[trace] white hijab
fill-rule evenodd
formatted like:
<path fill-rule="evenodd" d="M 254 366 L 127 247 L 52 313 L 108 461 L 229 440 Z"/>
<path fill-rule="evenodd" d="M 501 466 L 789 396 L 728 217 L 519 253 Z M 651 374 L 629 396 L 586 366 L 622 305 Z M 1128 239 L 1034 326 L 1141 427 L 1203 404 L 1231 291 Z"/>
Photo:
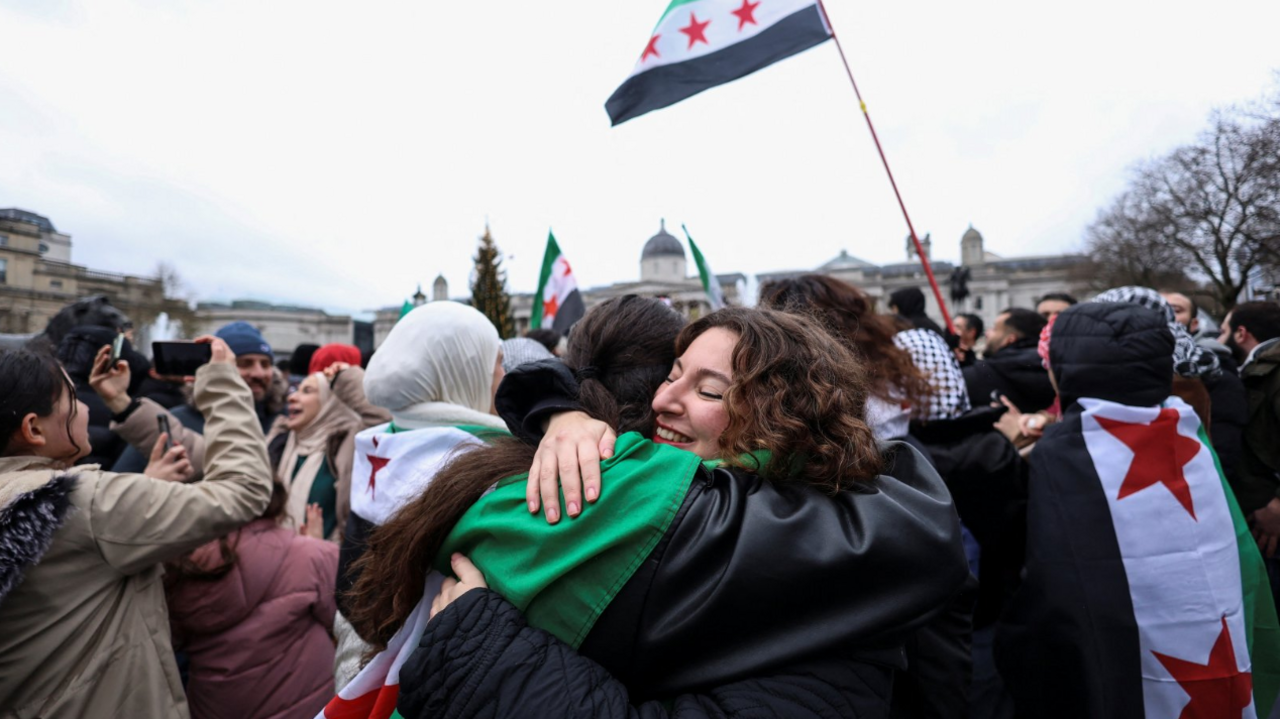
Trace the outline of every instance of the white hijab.
<path fill-rule="evenodd" d="M 491 413 L 493 374 L 500 346 L 499 335 L 491 322 L 474 308 L 454 302 L 438 301 L 416 308 L 399 320 L 372 358 L 366 371 L 363 388 L 369 401 L 390 411 L 397 427 L 404 429 L 467 424 L 505 429 L 505 425 Z"/>

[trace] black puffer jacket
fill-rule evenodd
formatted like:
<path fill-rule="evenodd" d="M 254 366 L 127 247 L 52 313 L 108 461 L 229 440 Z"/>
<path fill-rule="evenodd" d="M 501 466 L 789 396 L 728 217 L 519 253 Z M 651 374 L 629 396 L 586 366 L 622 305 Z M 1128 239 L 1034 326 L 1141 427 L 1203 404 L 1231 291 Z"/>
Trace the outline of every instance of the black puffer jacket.
<path fill-rule="evenodd" d="M 902 663 L 901 643 L 918 627 L 942 610 L 969 577 L 959 534 L 959 524 L 944 485 L 923 456 L 903 443 L 890 443 L 884 474 L 856 489 L 832 497 L 795 483 L 770 483 L 746 472 L 700 468 L 680 509 L 663 538 L 599 617 L 576 655 L 564 644 L 553 649 L 555 657 L 574 656 L 594 668 L 597 663 L 621 685 L 586 701 L 600 701 L 624 686 L 627 701 L 638 702 L 725 690 L 740 682 L 774 676 L 821 675 L 829 671 L 880 677 L 851 688 L 835 682 L 838 692 L 853 691 L 862 716 L 878 716 L 887 710 L 890 669 Z M 493 704 L 503 705 L 533 687 L 555 687 L 530 708 L 531 716 L 558 716 L 552 709 L 566 704 L 554 698 L 590 673 L 582 667 L 566 673 L 562 661 L 537 667 L 527 654 L 520 681 L 509 684 L 496 674 L 475 696 L 490 702 L 483 710 L 444 716 L 488 716 Z M 573 390 L 575 383 L 562 364 L 517 369 L 499 391 L 498 404 L 513 431 L 538 425 L 522 421 L 530 407 L 547 405 L 547 387 Z M 425 681 L 433 693 L 457 691 L 482 677 L 468 661 L 450 662 L 447 656 L 432 660 L 429 672 L 402 671 L 402 693 Z M 474 646 L 505 630 L 487 621 L 454 625 L 451 633 L 436 628 L 437 616 L 411 666 L 425 666 L 437 643 Z M 416 695 L 424 706 L 448 706 L 457 697 Z M 402 702 L 405 717 L 442 716 L 422 713 Z M 534 651 L 526 641 L 509 651 Z M 540 370 L 555 376 L 529 381 Z M 562 396 L 561 409 L 573 403 Z"/>
<path fill-rule="evenodd" d="M 771 676 L 748 679 L 718 687 L 701 694 L 682 694 L 669 701 L 636 702 L 625 686 L 600 666 L 545 632 L 528 626 L 521 614 L 503 598 L 490 590 L 476 589 L 465 594 L 429 622 L 422 646 L 403 667 L 398 709 L 403 716 L 448 719 L 508 719 L 560 717 L 590 719 L 732 718 L 884 717 L 890 681 L 888 673 L 862 661 L 835 656 L 795 667 Z"/>
<path fill-rule="evenodd" d="M 1056 395 L 1037 350 L 1038 338 L 1026 338 L 1018 341 L 994 353 L 989 357 L 963 369 L 963 373 L 972 406 L 983 407 L 997 401 L 999 395 L 1005 395 L 1023 413 L 1035 412 L 1049 407 L 1054 402 Z"/>

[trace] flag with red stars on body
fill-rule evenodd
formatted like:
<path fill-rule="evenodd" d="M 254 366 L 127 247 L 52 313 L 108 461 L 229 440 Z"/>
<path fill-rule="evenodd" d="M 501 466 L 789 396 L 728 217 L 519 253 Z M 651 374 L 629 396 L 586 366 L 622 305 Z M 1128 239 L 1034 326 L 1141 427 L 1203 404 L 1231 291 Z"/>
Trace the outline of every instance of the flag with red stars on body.
<path fill-rule="evenodd" d="M 553 233 L 549 232 L 548 240 L 530 318 L 530 329 L 549 328 L 566 337 L 570 327 L 585 315 L 585 306 L 570 265 L 559 248 Z"/>
<path fill-rule="evenodd" d="M 712 87 L 738 79 L 829 39 L 833 35 L 816 0 L 673 0 L 650 36 L 631 75 L 613 94 L 605 104 L 613 126 L 653 110 L 666 107 Z"/>
<path fill-rule="evenodd" d="M 1020 709 L 1036 716 L 1145 717 L 1149 719 L 1241 719 L 1271 716 L 1280 686 L 1280 629 L 1261 556 L 1194 409 L 1175 396 L 1156 407 L 1134 407 L 1096 399 L 1080 399 L 1081 412 L 1070 412 L 1037 445 L 1031 456 L 1027 522 L 1026 578 L 1001 619 L 996 651 L 1002 675 Z"/>

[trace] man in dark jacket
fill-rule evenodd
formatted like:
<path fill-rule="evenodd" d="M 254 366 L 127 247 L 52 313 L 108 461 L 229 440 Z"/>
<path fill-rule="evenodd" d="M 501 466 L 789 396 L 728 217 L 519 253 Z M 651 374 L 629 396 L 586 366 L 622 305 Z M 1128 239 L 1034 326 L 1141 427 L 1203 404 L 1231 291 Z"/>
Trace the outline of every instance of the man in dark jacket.
<path fill-rule="evenodd" d="M 1243 450 L 1243 431 L 1249 415 L 1244 386 L 1239 376 L 1236 362 L 1229 348 L 1211 338 L 1198 337 L 1196 341 L 1197 345 L 1213 352 L 1218 358 L 1223 372 L 1201 377 L 1211 399 L 1208 427 L 1212 443 L 1222 465 L 1223 473 L 1235 487 Z M 1174 311 L 1177 322 L 1185 327 L 1190 335 L 1195 336 L 1199 328 L 1198 307 L 1190 297 L 1180 292 L 1161 292 L 1162 296 Z"/>
<path fill-rule="evenodd" d="M 1035 412 L 1049 407 L 1054 402 L 1055 394 L 1037 351 L 1040 333 L 1047 321 L 1032 310 L 1021 308 L 1010 308 L 999 315 L 993 325 L 987 332 L 987 346 L 984 360 L 964 369 L 964 377 L 973 407 L 987 406 L 1005 396 L 1023 413 Z"/>
<path fill-rule="evenodd" d="M 1242 510 L 1254 519 L 1255 533 L 1265 557 L 1273 557 L 1280 539 L 1280 411 L 1280 303 L 1257 301 L 1240 304 L 1224 319 L 1221 341 L 1233 350 L 1242 361 L 1240 373 L 1247 394 L 1248 420 L 1244 432 L 1244 450 L 1235 490 Z"/>

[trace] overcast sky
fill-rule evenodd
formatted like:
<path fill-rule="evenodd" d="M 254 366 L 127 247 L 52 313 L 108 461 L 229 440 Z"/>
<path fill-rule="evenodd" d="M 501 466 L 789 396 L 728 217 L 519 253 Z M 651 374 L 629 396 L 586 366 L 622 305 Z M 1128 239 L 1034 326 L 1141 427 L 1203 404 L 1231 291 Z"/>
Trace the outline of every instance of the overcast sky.
<path fill-rule="evenodd" d="M 876 263 L 902 261 L 906 230 L 832 42 L 664 110 L 611 129 L 602 104 L 629 72 L 668 0 L 443 3 L 193 0 L 0 0 L 0 205 L 42 213 L 73 238 L 73 261 L 98 269 L 148 275 L 161 260 L 175 265 L 198 299 L 253 298 L 355 312 L 396 304 L 443 272 L 454 296 L 465 296 L 476 241 L 488 216 L 515 291 L 532 291 L 550 227 L 585 287 L 637 279 L 641 247 L 664 216 L 673 231 L 685 222 L 717 273 L 813 268 L 843 250 Z M 1086 225 L 1125 184 L 1131 165 L 1194 139 L 1213 107 L 1260 97 L 1280 66 L 1280 1 L 1153 2 L 1084 0 L 1072 3 L 829 0 L 828 5 L 918 231 L 933 233 L 935 259 L 959 259 L 959 238 L 970 222 L 984 234 L 988 250 L 1010 256 L 1079 250 Z"/>

